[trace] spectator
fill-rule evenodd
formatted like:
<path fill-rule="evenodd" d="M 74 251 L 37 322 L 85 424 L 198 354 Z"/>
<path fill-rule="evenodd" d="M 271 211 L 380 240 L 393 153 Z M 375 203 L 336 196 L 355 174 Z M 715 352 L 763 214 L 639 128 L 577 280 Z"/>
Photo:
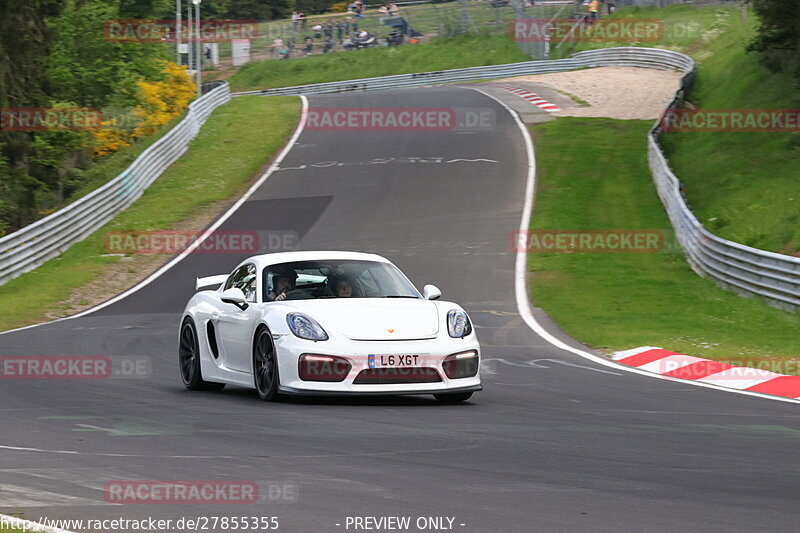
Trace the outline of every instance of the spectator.
<path fill-rule="evenodd" d="M 318 23 L 313 26 L 312 25 L 312 30 L 314 33 L 314 38 L 318 39 L 321 38 L 322 32 L 322 26 Z"/>
<path fill-rule="evenodd" d="M 293 27 L 293 31 L 297 33 L 300 20 L 300 15 L 297 11 L 293 11 L 291 16 Z"/>
<path fill-rule="evenodd" d="M 589 14 L 591 19 L 597 19 L 599 15 L 599 1 L 597 0 L 591 0 L 589 4 Z"/>
<path fill-rule="evenodd" d="M 313 49 L 313 40 L 310 36 L 306 36 L 305 39 L 305 51 L 306 55 L 310 55 L 312 53 Z"/>
<path fill-rule="evenodd" d="M 272 46 L 273 51 L 276 57 L 280 57 L 284 51 L 285 47 L 284 42 L 280 37 L 274 39 Z"/>
<path fill-rule="evenodd" d="M 302 12 L 300 12 L 299 15 L 300 27 L 302 31 L 305 31 L 306 27 L 307 20 L 305 14 Z"/>
<path fill-rule="evenodd" d="M 343 38 L 344 34 L 344 25 L 341 21 L 337 21 L 336 25 L 337 37 L 337 41 L 341 42 Z"/>
<path fill-rule="evenodd" d="M 389 3 L 387 7 L 389 12 L 390 16 L 394 17 L 399 16 L 399 9 L 396 4 L 392 2 L 393 3 Z"/>

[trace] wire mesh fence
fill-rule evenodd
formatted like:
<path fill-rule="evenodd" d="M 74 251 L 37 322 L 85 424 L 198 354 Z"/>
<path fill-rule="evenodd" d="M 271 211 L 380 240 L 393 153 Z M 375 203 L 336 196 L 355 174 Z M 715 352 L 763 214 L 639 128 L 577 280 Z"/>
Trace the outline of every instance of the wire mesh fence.
<path fill-rule="evenodd" d="M 400 6 L 395 16 L 387 16 L 375 9 L 368 9 L 359 16 L 348 13 L 335 13 L 312 16 L 297 24 L 290 20 L 279 20 L 259 23 L 256 37 L 252 40 L 250 60 L 288 59 L 333 52 L 371 47 L 394 46 L 416 40 L 423 42 L 435 37 L 453 37 L 466 34 L 493 34 L 508 33 L 512 22 L 521 17 L 535 17 L 548 18 L 567 15 L 575 10 L 574 3 L 568 0 L 543 2 L 539 0 L 459 0 L 445 3 L 418 2 Z M 227 68 L 231 61 L 231 42 L 219 43 L 220 70 Z M 545 58 L 543 46 L 526 43 L 520 48 L 534 58 Z M 356 36 L 363 31 L 368 34 L 367 43 L 358 42 Z"/>
<path fill-rule="evenodd" d="M 452 37 L 465 34 L 511 34 L 514 22 L 535 19 L 557 21 L 578 25 L 591 22 L 588 0 L 457 0 L 439 3 L 426 0 L 400 3 L 396 12 L 391 15 L 378 10 L 375 3 L 358 15 L 349 12 L 312 15 L 301 21 L 287 19 L 259 22 L 256 33 L 250 44 L 248 57 L 243 62 L 300 58 L 306 56 L 373 47 L 394 46 L 410 42 L 425 41 L 435 37 Z M 720 6 L 724 7 L 747 6 L 745 0 L 600 0 L 597 18 L 607 16 L 624 7 L 665 8 L 677 5 L 689 5 L 697 7 Z M 575 48 L 565 49 L 559 38 L 516 42 L 520 50 L 533 59 L 545 59 L 568 56 Z M 203 69 L 207 72 L 223 71 L 233 67 L 231 41 L 219 43 L 219 62 L 216 66 L 204 61 Z M 364 37 L 357 36 L 364 31 Z"/>

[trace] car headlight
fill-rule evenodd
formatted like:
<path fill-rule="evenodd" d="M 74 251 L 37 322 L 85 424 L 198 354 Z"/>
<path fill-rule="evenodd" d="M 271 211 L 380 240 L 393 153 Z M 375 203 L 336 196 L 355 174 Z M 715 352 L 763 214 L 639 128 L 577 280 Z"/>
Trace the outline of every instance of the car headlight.
<path fill-rule="evenodd" d="M 289 313 L 287 316 L 287 322 L 292 333 L 298 338 L 315 341 L 323 341 L 328 340 L 328 336 L 324 329 L 312 318 L 300 313 Z"/>
<path fill-rule="evenodd" d="M 454 309 L 448 312 L 448 332 L 451 338 L 462 338 L 469 335 L 472 331 L 472 327 L 467 314 L 463 311 Z"/>

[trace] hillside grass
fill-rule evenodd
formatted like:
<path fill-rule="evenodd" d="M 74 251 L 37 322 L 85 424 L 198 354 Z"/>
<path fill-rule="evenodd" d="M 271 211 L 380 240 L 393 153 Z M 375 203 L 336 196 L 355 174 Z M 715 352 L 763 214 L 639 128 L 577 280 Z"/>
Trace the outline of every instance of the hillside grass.
<path fill-rule="evenodd" d="M 399 47 L 372 48 L 332 54 L 316 55 L 286 61 L 276 60 L 267 60 L 244 65 L 238 72 L 228 79 L 234 91 L 282 87 L 399 74 L 508 63 L 530 60 L 507 35 L 489 35 L 485 34 L 438 39 L 428 44 L 406 45 Z"/>
<path fill-rule="evenodd" d="M 762 132 L 714 131 L 710 132 L 673 132 L 663 134 L 661 141 L 672 167 L 684 186 L 684 193 L 691 208 L 707 229 L 722 237 L 754 247 L 791 255 L 800 254 L 800 132 Z M 741 6 L 702 8 L 676 6 L 666 9 L 623 9 L 617 17 L 664 20 L 665 38 L 657 43 L 638 43 L 642 46 L 656 46 L 677 50 L 691 55 L 698 63 L 698 78 L 688 98 L 689 106 L 707 110 L 800 109 L 800 95 L 792 80 L 784 74 L 771 72 L 761 64 L 758 54 L 746 52 L 746 47 L 757 31 L 758 20 L 751 10 L 743 22 Z M 637 43 L 582 43 L 575 49 L 584 49 Z"/>
<path fill-rule="evenodd" d="M 800 315 L 780 311 L 755 298 L 744 298 L 716 286 L 709 280 L 696 276 L 671 236 L 670 225 L 651 180 L 646 157 L 646 136 L 651 121 L 625 121 L 597 118 L 561 118 L 532 128 L 537 152 L 537 194 L 530 229 L 593 230 L 602 229 L 663 230 L 667 246 L 657 253 L 529 253 L 531 300 L 543 309 L 571 336 L 593 347 L 608 352 L 642 346 L 659 346 L 669 350 L 741 365 L 751 365 L 782 373 L 796 374 L 800 357 Z"/>

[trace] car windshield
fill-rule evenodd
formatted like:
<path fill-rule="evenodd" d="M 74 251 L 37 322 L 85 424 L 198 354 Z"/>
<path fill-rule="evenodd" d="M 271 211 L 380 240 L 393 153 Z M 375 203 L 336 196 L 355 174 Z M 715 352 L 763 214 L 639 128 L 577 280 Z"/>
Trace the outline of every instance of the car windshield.
<path fill-rule="evenodd" d="M 273 301 L 277 299 L 293 300 L 335 298 L 421 298 L 420 294 L 399 270 L 391 264 L 372 261 L 342 260 L 323 260 L 319 261 L 303 261 L 284 263 L 270 266 L 264 269 L 264 302 Z"/>

